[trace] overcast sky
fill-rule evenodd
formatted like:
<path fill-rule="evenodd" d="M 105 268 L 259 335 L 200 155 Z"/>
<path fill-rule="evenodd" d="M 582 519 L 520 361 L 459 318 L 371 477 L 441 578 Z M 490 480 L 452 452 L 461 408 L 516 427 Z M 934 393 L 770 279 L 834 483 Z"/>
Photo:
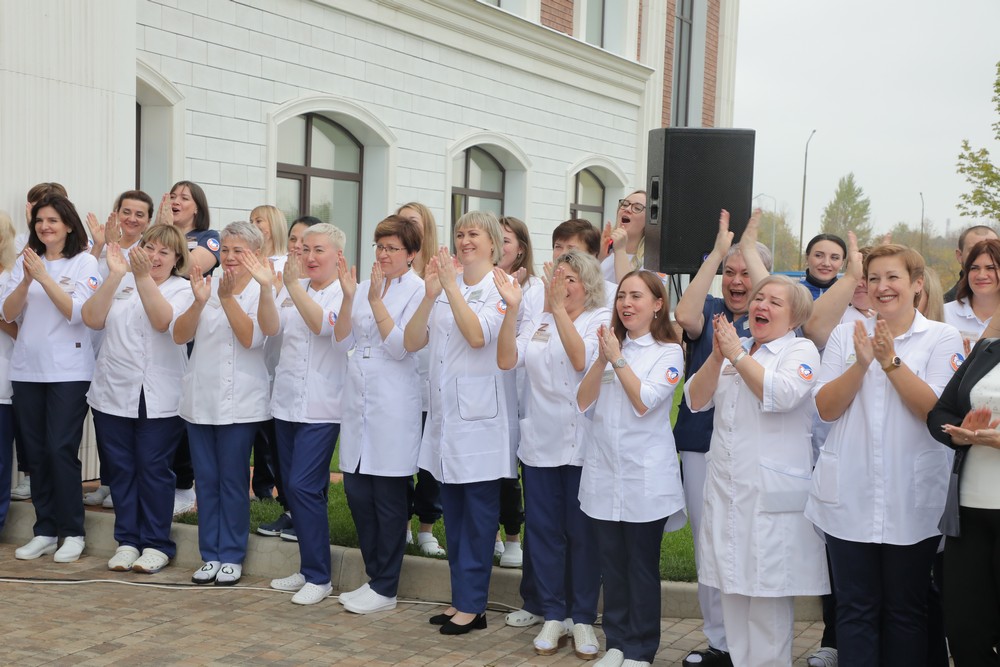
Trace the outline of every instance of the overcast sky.
<path fill-rule="evenodd" d="M 958 196 L 968 188 L 954 168 L 963 138 L 990 150 L 994 162 L 1000 161 L 1000 144 L 993 139 L 991 124 L 997 120 L 991 99 L 999 54 L 1000 0 L 958 0 L 948 3 L 925 0 L 839 0 L 833 3 L 810 0 L 743 0 L 740 4 L 734 126 L 756 129 L 754 194 L 765 193 L 756 203 L 769 210 L 774 196 L 779 211 L 784 207 L 790 227 L 799 230 L 804 150 L 810 131 L 817 130 L 809 146 L 805 215 L 805 239 L 818 232 L 823 207 L 832 199 L 839 178 L 851 172 L 869 197 L 875 230 L 884 231 L 901 221 L 918 226 L 923 192 L 926 218 L 942 233 L 949 218 L 952 232 L 975 221 L 958 216 Z"/>

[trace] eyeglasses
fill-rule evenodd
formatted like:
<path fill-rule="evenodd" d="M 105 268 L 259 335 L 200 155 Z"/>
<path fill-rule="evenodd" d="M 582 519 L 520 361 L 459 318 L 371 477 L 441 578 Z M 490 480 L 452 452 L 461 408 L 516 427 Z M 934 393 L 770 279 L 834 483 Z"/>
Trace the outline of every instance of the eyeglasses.
<path fill-rule="evenodd" d="M 375 249 L 376 253 L 386 252 L 391 255 L 400 252 L 403 248 L 392 246 L 380 244 L 376 243 L 377 244 L 373 244 L 373 248 Z"/>
<path fill-rule="evenodd" d="M 621 209 L 627 209 L 636 214 L 642 213 L 646 209 L 646 205 L 636 202 L 630 202 L 625 199 L 621 199 L 623 200 L 619 200 L 618 207 Z"/>

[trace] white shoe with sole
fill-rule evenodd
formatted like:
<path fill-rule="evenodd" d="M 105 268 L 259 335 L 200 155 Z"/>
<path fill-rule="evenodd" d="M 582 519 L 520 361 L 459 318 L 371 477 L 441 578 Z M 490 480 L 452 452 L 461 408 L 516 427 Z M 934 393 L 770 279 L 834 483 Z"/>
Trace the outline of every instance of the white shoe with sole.
<path fill-rule="evenodd" d="M 33 560 L 45 555 L 53 554 L 57 548 L 57 538 L 49 536 L 35 536 L 26 544 L 15 550 L 15 558 L 21 560 Z"/>
<path fill-rule="evenodd" d="M 821 647 L 807 658 L 806 664 L 810 667 L 838 667 L 839 659 L 837 649 L 828 647 Z"/>
<path fill-rule="evenodd" d="M 567 643 L 568 638 L 565 626 L 562 621 L 554 620 L 549 620 L 544 623 L 542 629 L 533 641 L 534 649 L 536 654 L 544 656 L 553 655 Z"/>
<path fill-rule="evenodd" d="M 130 571 L 134 562 L 140 557 L 140 553 L 137 548 L 130 546 L 119 546 L 116 550 L 115 554 L 108 561 L 108 569 L 111 571 L 123 572 Z"/>
<path fill-rule="evenodd" d="M 11 491 L 11 499 L 19 501 L 30 500 L 31 498 L 31 491 L 30 476 L 25 476 Z"/>
<path fill-rule="evenodd" d="M 343 592 L 338 595 L 338 602 L 343 605 L 349 600 L 364 594 L 370 589 L 370 585 L 367 582 L 355 590 Z"/>
<path fill-rule="evenodd" d="M 540 616 L 523 609 L 521 609 L 508 613 L 505 617 L 505 624 L 512 627 L 530 627 L 544 622 L 544 618 Z"/>
<path fill-rule="evenodd" d="M 572 626 L 572 633 L 575 656 L 583 660 L 592 660 L 596 659 L 599 651 L 599 643 L 595 632 L 592 625 L 587 624 L 577 623 Z"/>
<path fill-rule="evenodd" d="M 367 591 L 351 597 L 343 603 L 344 608 L 349 611 L 358 614 L 368 614 L 391 610 L 396 608 L 397 604 L 397 598 L 383 596 L 370 588 Z"/>
<path fill-rule="evenodd" d="M 306 583 L 304 576 L 301 573 L 297 572 L 284 578 L 272 579 L 270 583 L 270 587 L 276 590 L 288 592 L 296 592 L 303 588 Z"/>
<path fill-rule="evenodd" d="M 417 542 L 420 552 L 426 556 L 446 556 L 446 551 L 440 545 L 436 537 L 431 533 L 419 532 L 417 536 Z"/>
<path fill-rule="evenodd" d="M 622 667 L 625 661 L 624 656 L 622 651 L 618 649 L 609 649 L 601 659 L 594 663 L 594 667 Z"/>
<path fill-rule="evenodd" d="M 521 568 L 523 561 L 523 553 L 520 542 L 510 541 L 504 542 L 504 550 L 499 561 L 499 566 L 505 568 Z"/>
<path fill-rule="evenodd" d="M 175 489 L 173 514 L 176 515 L 194 510 L 196 505 L 196 495 L 194 489 Z"/>
<path fill-rule="evenodd" d="M 132 565 L 132 571 L 145 574 L 155 574 L 161 570 L 169 564 L 170 558 L 164 553 L 156 549 L 150 548 L 144 548 L 142 554 Z"/>
<path fill-rule="evenodd" d="M 305 583 L 303 587 L 292 597 L 291 602 L 298 605 L 310 605 L 318 603 L 330 596 L 332 592 L 332 587 L 330 583 L 319 585 L 309 583 Z"/>
<path fill-rule="evenodd" d="M 61 547 L 55 551 L 54 557 L 54 561 L 58 563 L 69 563 L 77 561 L 80 557 L 85 547 L 85 538 L 82 536 L 71 536 L 65 538 Z"/>

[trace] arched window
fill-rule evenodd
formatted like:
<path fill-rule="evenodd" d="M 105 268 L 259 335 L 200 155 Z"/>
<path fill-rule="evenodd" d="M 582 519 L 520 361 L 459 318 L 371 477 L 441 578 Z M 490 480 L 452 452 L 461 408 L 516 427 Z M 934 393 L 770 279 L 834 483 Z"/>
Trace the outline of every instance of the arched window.
<path fill-rule="evenodd" d="M 603 229 L 604 221 L 609 218 L 605 214 L 605 186 L 601 179 L 591 169 L 581 169 L 575 176 L 574 198 L 570 208 L 570 217 L 588 220 L 599 229 Z"/>
<path fill-rule="evenodd" d="M 473 146 L 459 153 L 454 159 L 452 174 L 452 221 L 453 225 L 465 212 L 475 210 L 490 211 L 501 217 L 504 211 L 505 169 L 495 157 L 481 147 Z"/>
<path fill-rule="evenodd" d="M 317 113 L 307 113 L 282 121 L 277 128 L 277 166 L 276 199 L 278 207 L 290 222 L 299 216 L 308 214 L 335 225 L 344 231 L 347 238 L 344 253 L 349 264 L 357 264 L 360 256 L 362 177 L 364 166 L 364 146 L 355 136 L 339 124 Z"/>

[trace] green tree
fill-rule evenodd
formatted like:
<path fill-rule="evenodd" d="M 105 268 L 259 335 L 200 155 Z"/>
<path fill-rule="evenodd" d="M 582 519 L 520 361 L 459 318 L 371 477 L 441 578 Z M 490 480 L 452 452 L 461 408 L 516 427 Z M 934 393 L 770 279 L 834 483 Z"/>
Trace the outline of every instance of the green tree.
<path fill-rule="evenodd" d="M 971 191 L 960 195 L 958 208 L 964 216 L 990 218 L 1000 221 L 1000 169 L 991 160 L 989 151 L 985 148 L 973 149 L 968 140 L 963 140 L 962 149 L 958 157 L 957 170 L 960 175 L 964 176 L 971 187 Z M 994 83 L 994 93 L 993 100 L 998 117 L 1000 117 L 1000 62 L 997 62 L 997 77 Z M 1000 118 L 992 126 L 996 140 L 1000 142 Z"/>
<path fill-rule="evenodd" d="M 853 172 L 840 179 L 834 197 L 825 207 L 821 219 L 821 232 L 834 234 L 846 240 L 848 231 L 853 231 L 857 236 L 859 245 L 864 246 L 871 242 L 873 233 L 870 218 L 870 199 L 866 197 L 862 188 L 856 184 Z"/>
<path fill-rule="evenodd" d="M 769 248 L 773 248 L 773 272 L 797 270 L 799 255 L 797 234 L 793 233 L 787 222 L 787 212 L 783 210 L 778 212 L 770 211 L 764 211 L 762 215 L 758 235 L 758 240 Z"/>

